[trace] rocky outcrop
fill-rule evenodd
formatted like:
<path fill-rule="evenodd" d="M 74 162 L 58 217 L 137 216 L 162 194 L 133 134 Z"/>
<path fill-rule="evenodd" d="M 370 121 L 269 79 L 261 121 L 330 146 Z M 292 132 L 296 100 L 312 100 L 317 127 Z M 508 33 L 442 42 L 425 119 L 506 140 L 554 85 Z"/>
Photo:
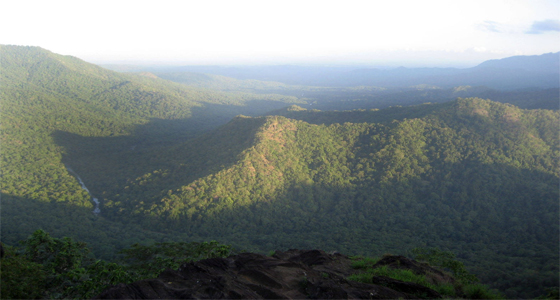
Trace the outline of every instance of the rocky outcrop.
<path fill-rule="evenodd" d="M 177 270 L 167 270 L 160 274 L 157 279 L 144 280 L 129 284 L 121 284 L 108 289 L 98 296 L 97 299 L 305 299 L 412 299 L 418 298 L 407 291 L 417 294 L 419 289 L 430 298 L 437 298 L 441 297 L 438 293 L 425 287 L 384 277 L 377 278 L 378 284 L 367 284 L 345 280 L 347 276 L 355 272 L 348 257 L 337 253 L 329 254 L 319 250 L 290 250 L 283 252 L 279 251 L 271 257 L 252 253 L 244 253 L 226 258 L 215 258 L 184 264 Z"/>

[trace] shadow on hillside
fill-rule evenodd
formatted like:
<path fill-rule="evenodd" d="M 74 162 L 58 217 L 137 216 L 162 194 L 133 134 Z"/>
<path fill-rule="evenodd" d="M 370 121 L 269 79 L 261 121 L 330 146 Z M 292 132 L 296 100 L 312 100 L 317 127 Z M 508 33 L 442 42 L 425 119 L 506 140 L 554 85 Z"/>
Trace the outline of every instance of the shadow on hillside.
<path fill-rule="evenodd" d="M 57 131 L 53 133 L 55 143 L 64 148 L 63 163 L 74 170 L 83 179 L 85 184 L 95 196 L 101 199 L 107 194 L 118 193 L 131 181 L 156 170 L 172 168 L 176 165 L 195 162 L 197 175 L 201 177 L 217 170 L 214 164 L 227 166 L 220 157 L 228 156 L 227 163 L 231 164 L 231 158 L 235 158 L 243 149 L 230 144 L 246 140 L 250 136 L 240 137 L 240 141 L 234 141 L 228 136 L 221 137 L 224 141 L 210 137 L 215 134 L 213 130 L 227 123 L 235 116 L 241 114 L 256 116 L 288 104 L 272 101 L 258 101 L 244 106 L 211 104 L 193 108 L 191 118 L 174 120 L 152 119 L 148 123 L 136 126 L 131 136 L 87 137 L 67 132 Z M 412 108 L 395 107 L 381 113 L 374 111 L 338 112 L 329 112 L 316 115 L 312 112 L 288 112 L 287 117 L 304 120 L 311 123 L 338 122 L 381 122 L 402 119 L 405 115 L 409 117 L 421 117 L 433 112 L 437 107 L 427 104 Z M 196 150 L 196 146 L 204 142 L 219 145 L 215 147 L 208 145 L 205 151 Z M 177 189 L 186 183 L 184 181 L 171 184 L 163 184 L 169 189 Z M 197 177 L 192 174 L 187 180 L 193 180 Z M 230 136 L 236 136 L 236 132 L 230 132 Z M 190 172 L 194 170 L 188 168 L 183 171 Z M 183 152 L 178 147 L 185 148 Z M 216 149 L 221 145 L 222 149 Z"/>
<path fill-rule="evenodd" d="M 459 257 L 470 260 L 473 266 L 488 278 L 500 274 L 510 282 L 519 276 L 542 282 L 558 269 L 558 244 L 549 236 L 558 236 L 558 177 L 544 172 L 517 168 L 503 164 L 487 164 L 465 158 L 461 163 L 453 164 L 434 159 L 430 168 L 417 177 L 399 181 L 384 182 L 380 180 L 381 165 L 393 162 L 375 161 L 376 167 L 358 176 L 354 163 L 363 157 L 339 157 L 348 171 L 341 173 L 324 159 L 313 159 L 301 169 L 284 169 L 281 176 L 289 183 L 276 189 L 276 194 L 264 195 L 265 188 L 279 184 L 267 173 L 251 175 L 264 182 L 261 189 L 248 185 L 250 172 L 223 174 L 217 173 L 238 161 L 240 153 L 252 145 L 255 133 L 265 119 L 239 117 L 214 131 L 185 138 L 185 143 L 169 137 L 188 129 L 189 122 L 203 120 L 211 115 L 200 110 L 194 110 L 192 119 L 169 121 L 155 120 L 136 129 L 137 134 L 126 137 L 88 138 L 62 132 L 53 134 L 57 144 L 67 149 L 63 161 L 79 173 L 93 193 L 108 191 L 107 195 L 116 195 L 127 189 L 128 181 L 158 169 L 168 169 L 175 172 L 168 177 L 157 175 L 153 181 L 139 182 L 126 191 L 115 209 L 104 209 L 105 217 L 165 233 L 187 236 L 192 240 L 217 240 L 238 245 L 249 245 L 259 251 L 293 248 L 319 248 L 344 252 L 381 254 L 388 251 L 399 253 L 416 246 L 435 246 L 456 251 Z M 332 122 L 385 122 L 426 116 L 438 109 L 445 109 L 451 104 L 423 105 L 411 108 L 395 108 L 386 111 L 334 112 L 327 118 Z M 268 167 L 274 168 L 274 160 L 282 150 L 273 149 L 269 158 L 258 152 L 255 159 L 263 157 Z M 313 112 L 296 112 L 304 122 L 323 123 Z M 180 195 L 182 187 L 191 194 L 168 201 L 171 194 Z M 188 187 L 189 183 L 208 174 L 216 174 Z M 515 274 L 513 266 L 529 270 L 527 274 Z M 323 177 L 312 175 L 321 167 L 325 173 Z M 512 297 L 528 296 L 511 292 Z M 248 163 L 244 170 L 252 168 Z M 94 195 L 102 199 L 106 195 Z"/>
<path fill-rule="evenodd" d="M 113 261 L 117 258 L 117 252 L 136 243 L 147 245 L 155 242 L 178 241 L 190 241 L 189 237 L 176 232 L 168 233 L 162 233 L 143 228 L 126 220 L 110 220 L 104 216 L 104 211 L 99 215 L 93 214 L 91 208 L 80 207 L 64 202 L 44 202 L 21 197 L 12 196 L 2 193 L 2 197 L 1 240 L 4 245 L 19 247 L 19 241 L 25 240 L 35 231 L 41 229 L 45 231 L 55 238 L 71 237 L 74 241 L 85 242 L 95 258 Z"/>
<path fill-rule="evenodd" d="M 129 136 L 87 137 L 72 133 L 60 131 L 55 131 L 52 136 L 56 144 L 64 148 L 62 162 L 76 172 L 82 179 L 94 197 L 99 198 L 103 204 L 103 199 L 109 195 L 119 194 L 131 181 L 157 170 L 177 170 L 177 166 L 183 166 L 178 170 L 184 173 L 159 182 L 160 188 L 157 193 L 163 190 L 176 189 L 198 178 L 220 170 L 232 164 L 237 156 L 247 147 L 254 136 L 254 130 L 262 123 L 262 119 L 241 118 L 245 121 L 235 121 L 234 116 L 242 113 L 255 115 L 271 107 L 270 103 L 266 104 L 256 107 L 248 107 L 228 105 L 209 105 L 192 109 L 192 117 L 188 119 L 171 120 L 153 119 L 148 123 L 136 126 L 133 134 Z M 286 105 L 283 103 L 274 103 L 274 105 Z"/>

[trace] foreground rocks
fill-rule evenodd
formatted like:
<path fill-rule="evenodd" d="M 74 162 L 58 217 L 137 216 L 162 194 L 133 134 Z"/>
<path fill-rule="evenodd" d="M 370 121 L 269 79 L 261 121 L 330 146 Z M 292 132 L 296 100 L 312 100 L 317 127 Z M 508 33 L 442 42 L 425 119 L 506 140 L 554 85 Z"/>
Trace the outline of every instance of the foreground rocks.
<path fill-rule="evenodd" d="M 215 258 L 184 264 L 177 270 L 167 270 L 160 274 L 157 279 L 144 280 L 129 284 L 121 284 L 108 289 L 98 296 L 97 299 L 306 299 L 414 299 L 418 297 L 406 292 L 422 290 L 430 298 L 441 298 L 438 293 L 425 287 L 380 276 L 374 281 L 379 284 L 367 284 L 346 280 L 346 277 L 356 272 L 351 266 L 349 257 L 339 254 L 328 254 L 319 250 L 290 250 L 285 252 L 279 251 L 271 257 L 252 253 L 244 253 L 226 258 Z M 404 263 L 408 263 L 407 258 L 401 257 Z"/>

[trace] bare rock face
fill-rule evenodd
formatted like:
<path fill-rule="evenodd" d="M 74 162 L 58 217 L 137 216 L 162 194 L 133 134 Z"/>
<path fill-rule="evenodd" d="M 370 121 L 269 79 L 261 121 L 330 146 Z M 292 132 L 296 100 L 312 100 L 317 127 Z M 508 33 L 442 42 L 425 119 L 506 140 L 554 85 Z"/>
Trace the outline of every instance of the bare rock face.
<path fill-rule="evenodd" d="M 380 285 L 360 283 L 344 279 L 356 271 L 351 268 L 349 258 L 340 254 L 328 254 L 319 250 L 289 250 L 285 252 L 279 251 L 271 257 L 252 253 L 244 253 L 226 258 L 215 258 L 184 264 L 177 270 L 166 270 L 155 279 L 144 280 L 129 284 L 121 284 L 108 289 L 98 296 L 97 299 L 305 299 L 413 299 L 418 297 L 398 290 L 400 285 L 407 290 L 425 289 L 425 294 L 433 298 L 441 297 L 438 293 L 425 287 L 388 278 L 379 278 Z"/>

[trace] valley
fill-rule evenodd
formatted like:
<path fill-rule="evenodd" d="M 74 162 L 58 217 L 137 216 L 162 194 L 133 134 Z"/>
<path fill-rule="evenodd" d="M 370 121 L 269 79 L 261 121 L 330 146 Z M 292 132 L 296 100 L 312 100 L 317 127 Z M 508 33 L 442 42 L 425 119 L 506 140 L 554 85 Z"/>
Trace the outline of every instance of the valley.
<path fill-rule="evenodd" d="M 2 90 L 2 189 L 2 244 L 14 246 L 40 228 L 57 237 L 68 236 L 87 243 L 97 258 L 117 260 L 119 251 L 136 243 L 218 241 L 244 250 L 261 253 L 292 249 L 319 249 L 353 255 L 405 254 L 416 247 L 434 247 L 454 253 L 482 282 L 512 298 L 532 298 L 558 286 L 559 246 L 559 137 L 558 87 L 551 84 L 558 74 L 543 75 L 546 84 L 510 89 L 517 81 L 494 82 L 492 87 L 472 86 L 465 74 L 460 85 L 450 80 L 438 86 L 437 78 L 418 83 L 419 74 L 394 84 L 375 82 L 377 71 L 367 70 L 369 81 L 355 85 L 347 73 L 332 78 L 346 79 L 339 87 L 320 77 L 307 81 L 285 80 L 287 72 L 265 78 L 231 77 L 189 69 L 137 69 L 132 73 L 119 73 L 67 56 L 62 56 L 40 48 L 1 45 Z M 488 68 L 497 68 L 497 61 L 470 71 L 479 75 Z M 558 61 L 558 55 L 543 57 Z"/>

